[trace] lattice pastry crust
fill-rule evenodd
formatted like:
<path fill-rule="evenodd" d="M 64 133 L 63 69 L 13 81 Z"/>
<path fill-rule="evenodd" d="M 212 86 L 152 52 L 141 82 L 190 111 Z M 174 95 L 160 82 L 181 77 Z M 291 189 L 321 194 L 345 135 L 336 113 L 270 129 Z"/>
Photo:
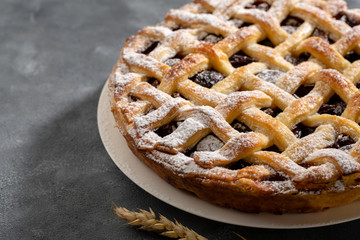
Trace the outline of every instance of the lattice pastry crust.
<path fill-rule="evenodd" d="M 112 110 L 118 126 L 135 155 L 164 179 L 176 187 L 193 192 L 201 198 L 214 203 L 248 212 L 312 212 L 352 202 L 360 197 L 360 76 L 360 10 L 349 10 L 343 0 L 196 0 L 178 9 L 170 10 L 162 23 L 152 27 L 146 27 L 126 41 L 119 60 L 109 78 L 109 85 L 112 95 Z"/>

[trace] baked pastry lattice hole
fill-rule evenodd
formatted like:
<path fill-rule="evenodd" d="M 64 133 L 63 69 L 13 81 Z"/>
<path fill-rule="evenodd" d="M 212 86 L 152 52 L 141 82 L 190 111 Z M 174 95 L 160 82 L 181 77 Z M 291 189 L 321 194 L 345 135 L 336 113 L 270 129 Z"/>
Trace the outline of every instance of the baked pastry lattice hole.
<path fill-rule="evenodd" d="M 305 212 L 318 211 L 350 202 L 360 198 L 360 60 L 360 14 L 359 10 L 349 10 L 344 1 L 240 0 L 225 1 L 215 0 L 196 0 L 180 8 L 170 10 L 162 23 L 152 27 L 146 27 L 126 42 L 118 62 L 109 79 L 109 87 L 112 92 L 112 109 L 116 122 L 134 153 L 160 176 L 176 187 L 193 192 L 203 199 L 225 206 L 249 212 Z"/>
<path fill-rule="evenodd" d="M 255 62 L 255 60 L 244 53 L 245 52 L 240 51 L 236 53 L 229 58 L 230 63 L 231 63 L 234 68 L 239 68 L 239 67 L 247 65 L 253 62 Z"/>

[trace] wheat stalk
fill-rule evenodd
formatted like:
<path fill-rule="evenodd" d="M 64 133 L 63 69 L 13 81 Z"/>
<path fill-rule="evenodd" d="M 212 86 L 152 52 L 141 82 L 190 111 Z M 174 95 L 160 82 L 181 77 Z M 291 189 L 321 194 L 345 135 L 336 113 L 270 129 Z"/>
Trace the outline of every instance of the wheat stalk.
<path fill-rule="evenodd" d="M 148 231 L 153 231 L 158 232 L 162 235 L 166 237 L 183 240 L 206 240 L 208 239 L 198 234 L 194 231 L 184 226 L 175 220 L 175 222 L 173 222 L 161 215 L 159 219 L 156 219 L 156 215 L 150 207 L 149 211 L 143 210 L 141 209 L 137 212 L 131 211 L 123 207 L 117 207 L 113 210 L 115 214 L 122 219 L 129 221 L 128 225 L 140 226 L 139 230 L 140 229 Z"/>

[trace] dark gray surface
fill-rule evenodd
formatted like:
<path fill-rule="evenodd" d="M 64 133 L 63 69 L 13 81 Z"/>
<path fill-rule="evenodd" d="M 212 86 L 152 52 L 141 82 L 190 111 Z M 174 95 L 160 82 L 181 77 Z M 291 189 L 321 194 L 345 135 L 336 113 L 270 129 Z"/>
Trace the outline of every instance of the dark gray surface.
<path fill-rule="evenodd" d="M 111 201 L 130 209 L 151 207 L 155 212 L 159 212 L 171 219 L 176 219 L 210 239 L 239 239 L 232 232 L 239 233 L 248 239 L 354 239 L 358 231 L 359 220 L 333 226 L 319 228 L 298 230 L 275 230 L 241 227 L 214 222 L 186 213 L 158 200 L 145 192 L 129 180 L 114 164 L 103 147 L 98 132 L 96 118 L 97 103 L 101 89 L 117 58 L 125 39 L 146 25 L 152 25 L 162 20 L 168 8 L 182 6 L 186 0 L 133 0 L 129 1 L 115 0 L 98 1 L 92 0 L 63 1 L 59 0 L 1 0 L 0 8 L 0 157 L 0 239 L 160 239 L 155 235 L 140 231 L 126 225 L 111 213 L 113 207 Z M 357 1 L 353 0 L 350 7 L 360 6 Z"/>

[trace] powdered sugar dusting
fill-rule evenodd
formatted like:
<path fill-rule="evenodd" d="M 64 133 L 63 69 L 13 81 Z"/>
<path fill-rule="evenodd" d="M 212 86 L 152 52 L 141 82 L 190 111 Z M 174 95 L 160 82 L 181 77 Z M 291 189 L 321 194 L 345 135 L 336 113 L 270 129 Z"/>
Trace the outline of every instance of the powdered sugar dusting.
<path fill-rule="evenodd" d="M 124 50 L 123 58 L 127 63 L 131 65 L 135 65 L 142 68 L 148 69 L 149 71 L 153 71 L 157 72 L 158 76 L 162 74 L 160 69 L 161 65 L 161 63 L 155 59 L 151 57 L 146 56 L 146 55 L 134 52 L 129 50 L 130 51 L 126 51 Z"/>
<path fill-rule="evenodd" d="M 196 149 L 198 151 L 215 151 L 223 147 L 224 145 L 224 143 L 216 137 L 213 135 L 209 135 L 203 139 L 197 144 Z"/>
<path fill-rule="evenodd" d="M 192 86 L 191 91 L 192 94 L 189 97 L 188 95 L 189 99 L 196 103 L 199 101 L 199 104 L 206 103 L 208 103 L 208 105 L 212 105 L 213 104 L 218 105 L 224 97 L 226 96 L 222 94 L 215 91 L 206 89 L 203 87 L 199 85 L 194 85 L 196 86 Z M 184 85 L 180 84 L 180 92 L 184 89 Z M 186 93 L 188 92 L 184 92 L 185 97 L 186 95 Z M 183 83 L 186 84 L 186 82 Z M 196 97 L 196 98 L 194 97 L 195 95 Z M 198 100 L 200 99 L 201 101 Z"/>
<path fill-rule="evenodd" d="M 276 84 L 278 78 L 282 76 L 285 73 L 277 70 L 265 70 L 261 72 L 256 76 L 266 81 L 271 83 Z"/>
<path fill-rule="evenodd" d="M 294 181 L 298 182 L 302 182 L 302 181 L 306 182 L 325 183 L 330 182 L 333 178 L 338 176 L 339 175 L 337 170 L 335 166 L 328 162 L 326 162 L 318 166 L 312 166 L 307 169 L 303 172 L 295 177 Z"/>
<path fill-rule="evenodd" d="M 177 101 L 179 104 L 180 99 L 174 100 L 168 95 L 165 93 L 147 84 L 145 86 L 147 87 L 144 87 L 139 84 L 134 90 L 134 94 L 138 94 L 138 90 L 141 95 L 144 95 L 152 98 L 153 101 L 158 103 L 159 105 L 170 101 Z M 140 88 L 141 87 L 140 91 L 138 88 Z"/>
<path fill-rule="evenodd" d="M 336 149 L 324 149 L 317 151 L 310 155 L 304 162 L 310 162 L 316 159 L 327 157 L 329 157 L 335 161 L 343 171 L 343 174 L 348 175 L 352 173 L 357 172 L 360 170 L 360 164 L 352 159 L 352 157 L 343 151 Z"/>
<path fill-rule="evenodd" d="M 127 87 L 134 81 L 134 79 L 138 77 L 140 75 L 133 73 L 123 74 L 116 71 L 113 78 L 114 79 L 114 83 L 111 84 L 116 87 L 115 89 L 115 93 L 118 94 L 122 95 Z"/>
<path fill-rule="evenodd" d="M 163 39 L 172 34 L 173 32 L 172 30 L 166 27 L 162 26 L 155 26 L 151 27 L 145 28 L 151 31 L 152 35 L 154 40 L 158 40 Z"/>
<path fill-rule="evenodd" d="M 207 151 L 195 152 L 194 157 L 201 163 L 205 165 L 212 165 L 216 163 L 221 165 L 225 165 L 237 160 L 246 155 L 256 150 L 255 147 L 258 143 L 259 139 L 254 139 L 253 133 L 238 133 L 236 137 L 234 137 L 227 142 L 222 148 L 216 151 Z"/>
<path fill-rule="evenodd" d="M 241 8 L 237 8 L 236 11 L 236 15 L 239 16 L 240 19 L 247 15 L 250 15 L 259 20 L 259 22 L 265 23 L 270 26 L 274 24 L 275 22 L 271 15 L 264 11 L 257 9 L 252 9 L 250 10 Z"/>
<path fill-rule="evenodd" d="M 181 61 L 181 59 L 179 58 L 173 58 L 171 59 L 167 59 L 164 63 L 170 66 L 172 66 L 177 63 Z"/>
<path fill-rule="evenodd" d="M 275 194 L 275 195 L 280 194 L 284 194 L 297 193 L 298 191 L 295 187 L 291 180 L 288 180 L 284 181 L 264 181 L 260 184 L 264 185 L 264 189 L 267 189 Z"/>
<path fill-rule="evenodd" d="M 298 27 L 294 26 L 282 26 L 281 28 L 287 32 L 288 34 L 292 34 L 295 33 Z"/>
<path fill-rule="evenodd" d="M 156 58 L 158 61 L 163 62 L 167 59 L 174 57 L 178 52 L 183 51 L 189 46 L 194 46 L 198 43 L 196 41 L 197 39 L 196 30 L 191 30 L 186 29 L 182 30 L 179 30 L 169 35 L 165 38 L 162 40 L 161 44 L 150 53 L 149 56 Z"/>
<path fill-rule="evenodd" d="M 134 122 L 136 126 L 139 130 L 140 134 L 147 131 L 152 130 L 151 128 L 153 123 L 159 122 L 166 117 L 170 118 L 174 118 L 174 114 L 176 114 L 177 113 L 172 111 L 175 106 L 176 108 L 176 103 L 175 101 L 171 101 L 169 102 L 165 102 L 161 107 L 154 111 L 153 111 L 146 115 L 140 117 L 136 117 L 134 118 Z"/>
<path fill-rule="evenodd" d="M 299 86 L 303 83 L 307 75 L 311 72 L 308 70 L 313 68 L 317 69 L 317 67 L 311 65 L 316 65 L 308 62 L 306 62 L 300 64 L 293 68 L 284 75 L 280 77 L 276 84 L 278 86 L 284 90 L 289 93 L 294 93 Z"/>
<path fill-rule="evenodd" d="M 297 141 L 286 149 L 283 153 L 283 155 L 287 156 L 293 160 L 294 162 L 299 163 L 312 153 L 318 150 L 326 147 L 332 145 L 335 141 L 335 136 L 334 138 L 335 133 L 334 129 L 330 126 L 325 127 L 318 127 L 318 131 L 303 138 Z M 332 130 L 328 130 L 329 127 Z"/>
<path fill-rule="evenodd" d="M 186 11 L 180 10 L 170 10 L 168 14 L 170 16 L 179 20 L 183 22 L 183 23 L 197 25 L 210 26 L 213 28 L 211 29 L 216 29 L 214 33 L 219 34 L 217 33 L 221 33 L 223 34 L 228 32 L 232 30 L 233 28 L 231 25 L 226 22 L 221 20 L 217 17 L 211 14 L 194 14 Z M 210 29 L 206 29 L 210 31 L 212 30 Z"/>
<path fill-rule="evenodd" d="M 295 100 L 295 99 L 292 95 L 273 84 L 269 82 L 262 80 L 258 78 L 256 78 L 249 81 L 245 82 L 243 87 L 246 89 L 253 90 L 258 90 L 264 93 L 265 93 L 273 98 L 279 106 L 284 108 L 289 104 Z"/>
<path fill-rule="evenodd" d="M 215 8 L 217 5 L 221 4 L 221 0 L 202 0 L 205 2 Z"/>
<path fill-rule="evenodd" d="M 193 159 L 181 153 L 178 153 L 174 155 L 171 155 L 163 152 L 157 151 L 156 150 L 151 152 L 146 152 L 147 157 L 151 158 L 151 159 L 159 164 L 163 165 L 168 169 L 172 170 L 172 171 L 177 173 L 181 176 L 188 173 L 199 173 L 204 174 L 207 170 L 204 169 L 197 165 L 193 160 Z"/>
<path fill-rule="evenodd" d="M 183 145 L 184 144 L 188 141 L 188 139 L 195 135 L 196 133 L 207 128 L 208 127 L 201 122 L 196 119 L 192 118 L 188 118 L 181 124 L 179 126 L 174 132 L 169 135 L 164 137 L 159 143 L 164 146 L 165 146 L 170 149 L 172 148 L 176 148 Z"/>

